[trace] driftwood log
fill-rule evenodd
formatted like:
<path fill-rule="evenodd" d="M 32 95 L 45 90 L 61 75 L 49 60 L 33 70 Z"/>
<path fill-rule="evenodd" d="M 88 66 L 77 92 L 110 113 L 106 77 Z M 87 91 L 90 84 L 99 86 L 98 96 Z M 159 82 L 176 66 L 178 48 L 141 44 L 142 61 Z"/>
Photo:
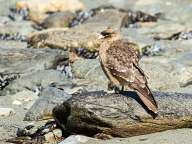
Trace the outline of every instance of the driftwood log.
<path fill-rule="evenodd" d="M 73 95 L 72 98 L 66 101 L 61 105 L 56 106 L 53 110 L 53 115 L 57 122 L 64 130 L 68 134 L 74 133 L 79 134 L 86 134 L 84 135 L 92 136 L 98 133 L 102 133 L 116 137 L 127 137 L 132 136 L 152 133 L 172 129 L 183 128 L 187 128 L 192 127 L 192 95 L 188 94 L 178 93 L 153 92 L 154 96 L 158 103 L 159 109 L 158 116 L 154 119 L 145 111 L 145 107 L 141 106 L 144 105 L 138 99 L 134 92 L 126 92 L 123 94 L 109 94 L 99 91 L 101 92 L 91 92 L 80 94 Z"/>

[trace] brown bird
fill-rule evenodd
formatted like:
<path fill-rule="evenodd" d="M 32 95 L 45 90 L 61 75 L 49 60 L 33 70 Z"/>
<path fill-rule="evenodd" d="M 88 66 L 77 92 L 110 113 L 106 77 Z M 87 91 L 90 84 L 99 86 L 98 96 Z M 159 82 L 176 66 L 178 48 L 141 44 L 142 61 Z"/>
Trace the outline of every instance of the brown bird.
<path fill-rule="evenodd" d="M 99 38 L 101 41 L 99 52 L 101 66 L 104 72 L 111 83 L 117 87 L 122 86 L 122 92 L 124 88 L 124 86 L 127 86 L 132 89 L 135 90 L 138 95 L 144 104 L 148 109 L 148 110 L 154 114 L 156 114 L 158 110 L 157 109 L 157 104 L 148 86 L 147 80 L 145 75 L 143 71 L 139 66 L 138 61 L 139 63 L 139 52 L 138 47 L 136 44 L 128 42 L 128 41 L 120 39 L 120 37 L 116 32 L 109 28 L 107 28 L 107 29 L 101 32 L 99 36 Z"/>

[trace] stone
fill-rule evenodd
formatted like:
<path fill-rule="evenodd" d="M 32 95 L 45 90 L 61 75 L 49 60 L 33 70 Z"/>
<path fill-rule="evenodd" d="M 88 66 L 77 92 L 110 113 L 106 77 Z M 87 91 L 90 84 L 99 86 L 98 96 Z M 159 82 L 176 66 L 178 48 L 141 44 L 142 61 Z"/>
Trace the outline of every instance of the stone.
<path fill-rule="evenodd" d="M 191 142 L 192 138 L 191 139 L 192 130 L 190 129 L 178 129 L 174 130 L 170 130 L 162 132 L 160 132 L 152 134 L 138 136 L 127 138 L 115 138 L 107 140 L 103 140 L 93 139 L 93 138 L 80 135 L 73 135 L 65 139 L 61 142 L 58 144 L 118 144 L 129 144 L 127 143 L 136 144 L 153 144 L 158 142 L 159 143 L 173 144 L 178 144 L 182 143 L 183 144 L 187 144 Z"/>
<path fill-rule="evenodd" d="M 85 85 L 85 89 L 89 90 L 87 91 L 94 90 L 107 90 L 108 80 L 105 75 L 101 68 L 100 64 L 98 59 L 80 59 L 76 61 L 72 64 L 72 71 L 74 75 L 75 78 L 80 79 L 83 81 L 83 79 L 86 86 Z M 89 84 L 86 84 L 87 83 Z"/>
<path fill-rule="evenodd" d="M 12 36 L 13 41 L 15 37 L 16 40 L 20 40 L 16 38 L 16 34 L 19 34 L 24 37 L 25 36 L 29 35 L 31 33 L 37 31 L 33 28 L 32 23 L 33 22 L 27 21 L 22 21 L 16 22 L 11 21 L 9 22 L 8 22 L 2 25 L 0 25 L 0 34 L 3 35 L 3 34 L 6 35 L 6 34 Z"/>
<path fill-rule="evenodd" d="M 29 90 L 24 90 L 22 91 L 21 91 L 11 96 L 11 98 L 17 101 L 27 102 L 34 101 L 38 99 L 38 96 L 33 92 Z"/>
<path fill-rule="evenodd" d="M 38 50 L 27 48 L 29 49 L 13 49 L 15 48 L 10 49 L 4 48 L 0 48 L 0 72 L 3 73 L 21 73 L 32 72 L 34 71 L 47 69 L 56 67 L 57 63 L 62 60 L 68 59 L 68 53 L 64 51 L 61 51 L 49 49 L 43 49 L 36 51 Z"/>
<path fill-rule="evenodd" d="M 56 143 L 57 141 L 57 139 L 61 139 L 62 137 L 62 131 L 60 129 L 57 129 L 53 130 L 54 131 L 48 133 L 44 135 L 45 139 L 45 141 L 49 142 L 50 143 Z"/>
<path fill-rule="evenodd" d="M 3 16 L 1 15 L 7 16 L 8 16 L 8 15 L 10 12 L 10 8 L 13 8 L 16 3 L 17 2 L 20 0 L 8 0 L 10 1 L 4 0 L 0 0 L 1 5 L 0 6 L 0 15 Z"/>
<path fill-rule="evenodd" d="M 70 24 L 75 17 L 75 14 L 71 12 L 67 11 L 65 12 L 57 12 L 52 14 L 45 19 L 44 20 L 41 25 L 44 28 L 52 28 L 65 27 L 69 27 L 70 25 Z"/>
<path fill-rule="evenodd" d="M 71 97 L 72 96 L 68 94 L 63 91 L 53 87 L 48 87 L 44 89 L 40 95 L 39 99 L 37 100 L 36 101 L 32 106 L 27 112 L 25 115 L 24 120 L 27 121 L 32 121 L 37 120 L 48 119 L 52 118 L 52 110 L 55 106 L 60 104 L 64 101 L 65 101 Z"/>
<path fill-rule="evenodd" d="M 65 49 L 68 48 L 72 51 L 75 51 L 75 48 L 82 48 L 88 50 L 86 51 L 94 52 L 98 50 L 100 42 L 98 41 L 98 37 L 97 33 L 100 32 L 107 27 L 111 26 L 110 27 L 116 29 L 114 30 L 119 30 L 121 24 L 121 20 L 125 13 L 117 11 L 118 10 L 106 10 L 100 12 L 94 16 L 90 18 L 81 25 L 79 25 L 71 29 L 65 30 L 67 29 L 55 29 L 43 31 L 31 34 L 28 38 L 28 44 L 34 47 L 35 48 L 40 47 L 48 47 Z"/>
<path fill-rule="evenodd" d="M 14 105 L 17 105 L 18 106 L 22 105 L 22 102 L 18 101 L 19 100 L 15 100 L 11 103 Z"/>
<path fill-rule="evenodd" d="M 89 142 L 95 142 L 93 141 L 98 142 L 99 142 L 99 140 L 88 137 L 81 135 L 72 135 L 70 136 L 58 144 L 89 144 Z"/>
<path fill-rule="evenodd" d="M 27 1 L 20 1 L 16 3 L 16 8 L 17 10 L 24 9 L 28 9 L 29 11 L 29 19 L 30 19 L 35 22 L 40 23 L 47 17 L 47 15 L 46 13 L 50 12 L 67 11 L 76 12 L 74 11 L 82 10 L 84 9 L 84 5 L 78 0 L 69 0 L 71 1 L 65 0 L 61 0 L 63 1 L 57 0 L 29 0 Z"/>
<path fill-rule="evenodd" d="M 15 113 L 14 109 L 10 108 L 0 108 L 0 116 L 3 117 L 8 117 L 14 115 Z"/>
<path fill-rule="evenodd" d="M 83 134 L 91 137 L 99 133 L 103 133 L 115 137 L 127 137 L 146 134 L 168 130 L 172 129 L 183 128 L 190 128 L 192 124 L 191 123 L 192 110 L 191 107 L 192 99 L 191 94 L 181 93 L 155 92 L 153 94 L 158 104 L 158 116 L 155 118 L 148 114 L 150 113 L 141 102 L 135 92 L 126 91 L 121 94 L 108 93 L 101 91 L 96 91 L 94 92 L 85 92 L 78 94 L 73 94 L 71 98 L 66 101 L 62 104 L 56 106 L 53 110 L 53 115 L 58 125 L 63 128 L 64 132 L 69 133 Z"/>
<path fill-rule="evenodd" d="M 8 92 L 6 93 L 12 93 L 10 94 L 16 93 L 20 91 L 26 90 L 27 89 L 33 91 L 38 95 L 38 94 L 41 90 L 41 89 L 46 87 L 52 84 L 53 83 L 57 83 L 61 82 L 66 83 L 70 83 L 70 79 L 67 78 L 64 74 L 59 71 L 49 69 L 51 70 L 45 70 L 37 71 L 29 73 L 28 73 L 19 79 L 18 79 L 14 81 L 5 88 L 4 91 Z"/>

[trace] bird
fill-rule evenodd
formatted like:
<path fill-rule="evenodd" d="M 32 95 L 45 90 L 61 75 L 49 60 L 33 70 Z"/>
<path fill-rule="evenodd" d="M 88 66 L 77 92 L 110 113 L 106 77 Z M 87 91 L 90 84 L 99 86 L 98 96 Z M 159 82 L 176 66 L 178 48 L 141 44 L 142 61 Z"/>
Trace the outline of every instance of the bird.
<path fill-rule="evenodd" d="M 127 41 L 129 40 L 122 39 L 118 33 L 112 29 L 111 28 L 107 28 L 99 33 L 98 39 L 99 39 L 101 43 L 99 49 L 99 57 L 101 66 L 106 76 L 109 80 L 111 84 L 117 87 L 122 87 L 121 91 L 124 91 L 124 86 L 128 86 L 128 87 L 136 92 L 140 99 L 147 108 L 152 116 L 157 115 L 158 109 L 157 103 L 153 96 L 152 92 L 149 88 L 146 76 L 144 73 L 144 71 L 140 68 L 139 63 L 140 57 L 139 48 L 137 44 Z"/>

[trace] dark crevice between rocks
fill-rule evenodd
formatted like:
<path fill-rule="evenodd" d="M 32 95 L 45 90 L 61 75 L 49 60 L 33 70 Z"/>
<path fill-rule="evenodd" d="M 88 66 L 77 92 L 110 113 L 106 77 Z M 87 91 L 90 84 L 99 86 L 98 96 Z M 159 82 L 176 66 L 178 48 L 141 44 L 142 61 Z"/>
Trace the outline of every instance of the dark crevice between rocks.
<path fill-rule="evenodd" d="M 188 40 L 192 39 L 192 30 L 188 31 L 179 32 L 174 34 L 169 37 L 164 38 L 160 37 L 154 37 L 154 40 L 158 40 L 156 41 L 161 40 Z"/>
<path fill-rule="evenodd" d="M 98 51 L 92 52 L 93 51 L 89 51 L 83 48 L 75 48 L 75 52 L 77 55 L 77 56 L 87 59 L 96 59 L 97 58 L 99 54 Z"/>
<path fill-rule="evenodd" d="M 23 42 L 26 42 L 27 40 L 26 36 L 23 35 L 19 33 L 9 34 L 11 33 L 0 33 L 0 40 L 11 41 L 11 40 Z"/>
<path fill-rule="evenodd" d="M 8 84 L 10 83 L 14 80 L 20 78 L 20 74 L 18 73 L 0 73 L 0 90 L 3 90 L 6 86 L 10 85 Z"/>
<path fill-rule="evenodd" d="M 80 132 L 85 135 L 92 137 L 97 134 L 100 133 L 102 133 L 101 128 L 98 127 L 112 128 L 112 126 L 110 123 L 106 122 L 103 121 L 99 118 L 93 113 L 84 108 L 80 109 L 78 107 L 73 115 L 77 115 L 77 117 L 71 117 L 72 114 L 70 113 L 72 112 L 71 103 L 73 103 L 74 99 L 72 100 L 69 99 L 69 100 L 65 102 L 61 105 L 57 106 L 53 109 L 53 116 L 56 121 L 62 128 L 64 137 L 67 137 L 73 134 L 77 134 Z M 89 92 L 77 94 L 74 94 L 73 97 L 77 97 L 78 98 L 74 100 L 77 101 L 78 101 L 80 95 L 84 97 L 91 94 L 95 96 L 105 94 L 105 92 L 99 91 L 97 92 Z M 73 125 L 73 123 L 78 124 L 80 125 Z"/>
<path fill-rule="evenodd" d="M 70 27 L 73 27 L 79 24 L 84 22 L 89 18 L 94 16 L 100 12 L 104 10 L 111 9 L 115 9 L 126 14 L 126 16 L 122 19 L 121 28 L 124 28 L 137 27 L 137 25 L 134 25 L 138 22 L 158 22 L 156 21 L 160 18 L 163 19 L 163 13 L 158 13 L 154 15 L 148 14 L 141 11 L 137 11 L 135 12 L 129 9 L 130 10 L 120 9 L 122 8 L 117 8 L 113 6 L 109 5 L 105 5 L 95 8 L 92 9 L 87 12 L 81 11 L 76 14 L 77 15 L 72 21 L 70 25 Z"/>
<path fill-rule="evenodd" d="M 139 25 L 135 25 L 139 22 L 157 22 L 158 18 L 159 18 L 158 15 L 152 15 L 145 13 L 141 11 L 138 11 L 134 12 L 130 10 L 128 10 L 126 16 L 124 16 L 123 20 L 122 18 L 121 28 L 137 28 L 138 26 Z"/>
<path fill-rule="evenodd" d="M 148 45 L 142 48 L 141 52 L 141 56 L 161 56 L 165 51 L 166 50 L 159 45 L 155 43 L 154 44 Z"/>
<path fill-rule="evenodd" d="M 46 141 L 44 135 L 48 133 L 53 131 L 53 130 L 57 128 L 56 123 L 55 121 L 49 121 L 42 126 L 38 128 L 33 132 L 31 132 L 34 127 L 33 125 L 29 125 L 24 128 L 18 128 L 17 132 L 17 136 L 16 138 L 12 138 L 5 141 L 18 144 L 42 144 L 46 143 Z M 64 138 L 61 138 L 57 140 L 58 142 L 62 140 Z M 55 139 L 57 139 L 56 137 Z"/>
<path fill-rule="evenodd" d="M 30 20 L 28 18 L 29 10 L 27 9 L 21 9 L 17 10 L 16 8 L 10 8 L 10 14 L 7 16 L 13 21 L 28 20 Z"/>
<path fill-rule="evenodd" d="M 96 8 L 93 8 L 87 11 L 77 11 L 73 14 L 75 15 L 74 18 L 68 20 L 67 23 L 70 23 L 66 26 L 70 28 L 71 28 L 83 23 L 91 17 L 95 16 L 96 15 L 100 12 L 103 12 L 103 10 L 114 9 L 115 9 L 120 12 L 125 13 L 126 15 L 123 19 L 122 21 L 121 28 L 125 27 L 126 28 L 133 27 L 137 27 L 136 23 L 139 22 L 156 22 L 160 17 L 162 20 L 163 15 L 162 13 L 158 13 L 154 15 L 152 15 L 145 13 L 141 11 L 137 11 L 135 12 L 129 9 L 129 10 L 118 8 L 115 7 L 110 5 L 103 5 Z M 41 30 L 46 27 L 43 26 L 47 24 L 45 22 L 44 24 L 36 25 L 38 26 L 34 28 L 36 28 L 39 30 Z M 49 14 L 49 16 L 54 15 L 59 12 L 54 12 L 53 14 L 52 12 L 47 14 Z"/>

